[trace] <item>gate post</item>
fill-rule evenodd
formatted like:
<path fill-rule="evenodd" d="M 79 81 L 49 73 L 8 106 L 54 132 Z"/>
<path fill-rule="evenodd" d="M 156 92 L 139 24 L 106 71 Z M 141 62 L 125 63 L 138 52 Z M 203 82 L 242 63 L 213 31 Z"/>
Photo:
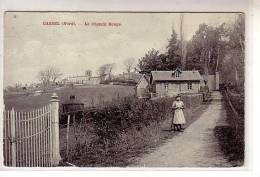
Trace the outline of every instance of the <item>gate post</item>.
<path fill-rule="evenodd" d="M 52 136 L 51 134 L 52 140 L 51 138 L 52 144 L 52 164 L 53 162 L 52 166 L 56 166 L 58 165 L 60 160 L 61 160 L 59 144 L 59 102 L 58 97 L 56 93 L 52 93 L 54 94 L 50 97 L 53 98 L 50 100 L 51 104 L 51 119 L 52 125 L 51 123 L 52 132 Z"/>
<path fill-rule="evenodd" d="M 16 167 L 16 136 L 15 138 L 16 131 L 15 122 L 16 120 L 14 108 L 13 109 L 12 107 L 10 120 L 11 124 L 11 144 L 12 160 L 12 166 L 15 167 Z"/>

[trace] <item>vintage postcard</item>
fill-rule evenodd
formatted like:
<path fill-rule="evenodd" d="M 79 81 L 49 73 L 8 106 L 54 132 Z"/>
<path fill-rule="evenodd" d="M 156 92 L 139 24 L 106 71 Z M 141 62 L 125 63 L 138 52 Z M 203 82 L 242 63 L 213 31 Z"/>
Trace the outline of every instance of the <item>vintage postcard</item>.
<path fill-rule="evenodd" d="M 244 166 L 245 152 L 244 84 L 245 78 L 244 70 L 245 60 L 245 13 L 188 13 L 154 12 L 29 12 L 7 11 L 4 15 L 4 101 L 3 124 L 3 155 L 5 167 L 136 167 L 140 168 L 151 167 L 210 167 L 227 168 Z"/>

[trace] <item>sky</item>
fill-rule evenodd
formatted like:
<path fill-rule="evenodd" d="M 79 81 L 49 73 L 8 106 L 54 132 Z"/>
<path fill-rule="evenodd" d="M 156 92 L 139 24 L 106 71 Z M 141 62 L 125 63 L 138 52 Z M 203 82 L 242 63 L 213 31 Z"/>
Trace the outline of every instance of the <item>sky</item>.
<path fill-rule="evenodd" d="M 172 32 L 172 27 L 179 35 L 179 27 L 180 13 L 113 13 L 67 12 L 6 12 L 4 18 L 4 87 L 18 83 L 25 84 L 33 83 L 38 81 L 37 76 L 38 72 L 46 67 L 53 66 L 60 69 L 64 77 L 75 75 L 83 75 L 86 69 L 92 70 L 94 75 L 98 74 L 96 71 L 102 64 L 111 63 L 117 64 L 114 70 L 115 74 L 125 72 L 123 61 L 128 58 L 134 58 L 136 61 L 152 48 L 158 50 L 162 53 L 166 52 L 166 47 Z M 184 35 L 186 40 L 190 40 L 202 22 L 211 25 L 217 25 L 224 22 L 231 23 L 235 20 L 235 13 L 184 13 Z M 118 26 L 93 26 L 92 23 L 107 23 L 121 24 Z M 59 22 L 60 25 L 42 25 L 47 22 Z M 77 25 L 70 26 L 66 25 L 62 25 L 62 22 L 73 22 Z"/>

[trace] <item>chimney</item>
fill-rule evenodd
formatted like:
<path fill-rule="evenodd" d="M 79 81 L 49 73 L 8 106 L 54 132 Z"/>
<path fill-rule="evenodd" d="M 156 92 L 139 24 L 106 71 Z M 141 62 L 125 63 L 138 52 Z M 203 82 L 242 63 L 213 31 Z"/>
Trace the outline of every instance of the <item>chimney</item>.
<path fill-rule="evenodd" d="M 76 96 L 74 95 L 72 95 L 68 98 L 71 100 L 75 100 L 76 98 Z"/>

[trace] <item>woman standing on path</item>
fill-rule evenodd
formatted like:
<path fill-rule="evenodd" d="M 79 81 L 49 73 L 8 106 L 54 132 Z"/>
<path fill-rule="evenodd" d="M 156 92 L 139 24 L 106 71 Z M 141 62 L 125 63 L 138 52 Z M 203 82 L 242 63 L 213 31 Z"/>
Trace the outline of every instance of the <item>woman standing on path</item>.
<path fill-rule="evenodd" d="M 186 121 L 183 113 L 184 105 L 183 101 L 181 101 L 181 96 L 179 95 L 177 95 L 175 100 L 172 105 L 172 109 L 174 110 L 174 115 L 173 119 L 174 131 L 182 131 L 182 125 L 186 124 Z"/>

